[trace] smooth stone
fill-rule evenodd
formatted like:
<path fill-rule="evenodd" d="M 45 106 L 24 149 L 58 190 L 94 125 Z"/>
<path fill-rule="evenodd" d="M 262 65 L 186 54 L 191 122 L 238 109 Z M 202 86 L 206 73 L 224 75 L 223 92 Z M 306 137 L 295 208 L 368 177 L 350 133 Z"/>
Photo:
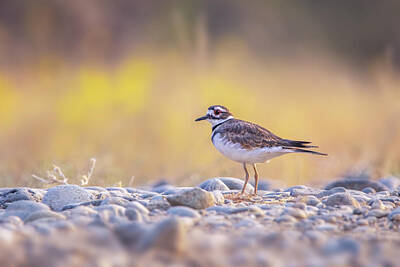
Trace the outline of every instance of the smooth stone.
<path fill-rule="evenodd" d="M 128 192 L 125 188 L 119 187 L 106 187 L 108 188 L 104 188 L 108 191 L 116 191 L 127 194 Z"/>
<path fill-rule="evenodd" d="M 374 200 L 370 205 L 372 209 L 378 209 L 382 210 L 386 208 L 382 201 L 378 199 L 376 200 Z"/>
<path fill-rule="evenodd" d="M 111 204 L 107 204 L 109 205 L 102 205 L 94 208 L 94 210 L 98 212 L 100 214 L 107 214 L 107 216 L 118 216 L 120 217 L 125 215 L 125 208 L 119 205 Z"/>
<path fill-rule="evenodd" d="M 111 196 L 113 197 L 108 197 L 105 199 L 101 201 L 101 205 L 108 205 L 112 204 L 115 205 L 126 206 L 129 202 L 129 201 L 123 198 L 115 196 Z"/>
<path fill-rule="evenodd" d="M 230 214 L 235 214 L 242 213 L 246 212 L 256 214 L 254 215 L 259 216 L 264 215 L 264 211 L 260 208 L 256 206 L 245 206 L 247 207 L 236 208 L 232 209 Z"/>
<path fill-rule="evenodd" d="M 223 193 L 220 191 L 212 191 L 211 193 L 213 194 L 215 203 L 217 205 L 223 205 L 225 203 L 225 199 Z"/>
<path fill-rule="evenodd" d="M 306 204 L 312 206 L 316 206 L 322 202 L 316 197 L 311 195 L 307 196 L 305 196 L 303 200 Z"/>
<path fill-rule="evenodd" d="M 339 206 L 346 205 L 351 206 L 356 208 L 360 208 L 361 207 L 358 201 L 347 192 L 345 193 L 337 193 L 330 196 L 326 199 L 325 204 L 328 206 Z"/>
<path fill-rule="evenodd" d="M 286 208 L 283 213 L 286 214 L 290 215 L 291 216 L 296 218 L 297 219 L 302 219 L 300 220 L 307 218 L 307 214 L 303 211 L 305 210 L 298 209 L 296 208 Z"/>
<path fill-rule="evenodd" d="M 201 218 L 201 216 L 198 211 L 195 210 L 191 208 L 183 206 L 174 206 L 176 207 L 172 207 L 167 210 L 167 214 L 171 215 L 175 215 L 177 216 L 193 218 L 198 219 L 196 218 Z"/>
<path fill-rule="evenodd" d="M 287 215 L 283 215 L 279 216 L 280 217 L 274 219 L 275 222 L 280 223 L 293 223 L 297 221 L 293 216 Z"/>
<path fill-rule="evenodd" d="M 118 225 L 115 226 L 114 231 L 115 233 L 125 245 L 132 246 L 136 245 L 139 242 L 142 235 L 146 235 L 148 231 L 148 227 L 145 226 L 139 222 L 135 221 L 136 222 L 125 223 Z"/>
<path fill-rule="evenodd" d="M 173 206 L 187 206 L 196 209 L 204 209 L 214 205 L 215 201 L 213 194 L 200 188 L 192 188 L 183 191 L 177 194 L 167 196 L 167 199 L 169 203 Z"/>
<path fill-rule="evenodd" d="M 389 215 L 389 212 L 385 210 L 378 209 L 374 209 L 367 213 L 367 216 L 372 216 L 378 218 L 380 218 L 385 217 Z"/>
<path fill-rule="evenodd" d="M 61 211 L 63 207 L 67 205 L 90 201 L 95 199 L 92 194 L 91 194 L 83 188 L 79 186 L 75 185 L 60 185 L 55 187 L 49 188 L 47 192 L 44 196 L 42 202 L 47 205 L 51 208 L 56 211 Z"/>
<path fill-rule="evenodd" d="M 228 186 L 223 183 L 220 179 L 216 178 L 212 178 L 205 181 L 197 186 L 207 191 L 213 191 L 217 190 L 221 191 L 225 191 L 229 190 Z"/>
<path fill-rule="evenodd" d="M 346 192 L 347 192 L 346 188 L 342 187 L 337 187 L 327 190 L 320 191 L 322 192 L 316 195 L 317 198 L 321 198 L 332 195 L 337 193 Z"/>
<path fill-rule="evenodd" d="M 77 206 L 77 207 L 63 211 L 63 214 L 70 218 L 71 217 L 79 216 L 92 217 L 98 214 L 99 213 L 92 208 L 87 206 Z"/>
<path fill-rule="evenodd" d="M 73 209 L 79 206 L 98 206 L 102 204 L 102 200 L 93 200 L 91 201 L 78 203 L 65 205 L 62 209 L 61 211 L 70 210 L 68 209 Z"/>
<path fill-rule="evenodd" d="M 379 179 L 379 182 L 385 185 L 390 191 L 399 190 L 400 190 L 400 178 L 393 176 L 388 176 L 390 177 L 386 177 Z"/>
<path fill-rule="evenodd" d="M 38 220 L 45 218 L 50 218 L 55 219 L 62 220 L 66 219 L 66 216 L 62 214 L 51 211 L 37 211 L 32 213 L 23 221 L 26 223 Z"/>
<path fill-rule="evenodd" d="M 140 251 L 145 251 L 151 248 L 155 248 L 172 253 L 183 253 L 187 247 L 186 229 L 186 225 L 183 219 L 176 217 L 172 217 L 164 220 L 156 224 L 148 231 L 142 237 L 138 247 Z"/>
<path fill-rule="evenodd" d="M 166 191 L 175 189 L 175 187 L 169 184 L 165 184 L 155 187 L 154 186 L 151 190 L 151 192 L 160 193 L 162 193 Z"/>
<path fill-rule="evenodd" d="M 131 221 L 136 221 L 140 222 L 144 219 L 142 219 L 142 215 L 137 209 L 131 208 L 127 208 L 125 212 L 125 216 Z"/>
<path fill-rule="evenodd" d="M 220 177 L 217 179 L 220 179 L 229 189 L 230 190 L 242 190 L 242 189 L 244 185 L 244 181 L 240 179 L 236 178 L 228 177 Z M 245 191 L 247 193 L 252 193 L 254 192 L 254 188 L 252 185 L 248 183 Z"/>
<path fill-rule="evenodd" d="M 316 230 L 321 231 L 326 231 L 328 232 L 337 230 L 339 228 L 335 225 L 331 224 L 322 224 L 324 225 L 320 225 L 316 226 Z"/>
<path fill-rule="evenodd" d="M 347 237 L 342 237 L 340 238 L 331 240 L 331 241 L 326 243 L 326 244 L 322 249 L 322 253 L 325 255 L 334 255 L 338 254 L 347 253 L 351 255 L 358 255 L 360 251 L 360 244 L 356 241 Z"/>
<path fill-rule="evenodd" d="M 133 202 L 129 202 L 126 206 L 125 204 L 125 208 L 130 209 L 134 209 L 138 211 L 143 215 L 147 215 L 149 214 L 149 210 L 143 205 L 140 203 L 136 201 L 131 201 Z"/>
<path fill-rule="evenodd" d="M 159 196 L 152 197 L 146 207 L 151 211 L 154 210 L 166 210 L 170 208 L 171 206 L 171 205 L 165 196 L 157 195 Z"/>
<path fill-rule="evenodd" d="M 361 191 L 367 194 L 375 194 L 376 192 L 376 190 L 370 187 L 367 187 L 365 188 Z"/>
<path fill-rule="evenodd" d="M 314 196 L 319 194 L 324 190 L 313 188 L 312 188 L 305 186 L 294 186 L 285 190 L 286 192 L 290 192 L 290 196 L 296 197 L 301 196 L 305 196 L 312 195 Z"/>
<path fill-rule="evenodd" d="M 4 204 L 21 200 L 29 200 L 37 202 L 39 202 L 42 200 L 43 194 L 44 191 L 42 190 L 26 188 L 11 188 L 13 189 L 8 189 L 1 193 L 0 196 L 0 206 L 4 205 Z"/>
<path fill-rule="evenodd" d="M 4 215 L 2 216 L 17 216 L 24 220 L 31 214 L 34 212 L 41 211 L 50 211 L 49 207 L 43 204 L 28 200 L 18 200 L 20 201 L 16 201 L 9 204 Z"/>
<path fill-rule="evenodd" d="M 264 180 L 259 180 L 258 185 L 258 187 L 257 187 L 259 191 L 268 191 L 272 189 L 272 185 L 271 182 Z M 249 183 L 254 187 L 254 182 Z"/>
<path fill-rule="evenodd" d="M 395 208 L 397 209 L 392 210 L 388 216 L 389 219 L 393 221 L 400 221 L 400 207 Z"/>
<path fill-rule="evenodd" d="M 388 187 L 385 185 L 379 182 L 361 178 L 345 178 L 335 181 L 334 181 L 328 184 L 325 188 L 327 190 L 331 189 L 335 187 L 343 187 L 347 189 L 359 190 L 360 191 L 367 187 L 370 187 L 377 191 L 377 192 L 382 191 L 387 191 Z"/>
<path fill-rule="evenodd" d="M 16 226 L 20 226 L 23 225 L 23 222 L 20 217 L 11 215 L 12 216 L 5 216 L 7 217 L 0 216 L 0 224 L 11 224 Z"/>
<path fill-rule="evenodd" d="M 220 214 L 231 214 L 232 212 L 235 208 L 234 208 L 227 206 L 213 206 L 208 208 L 207 207 L 206 211 L 211 212 L 213 211 Z"/>

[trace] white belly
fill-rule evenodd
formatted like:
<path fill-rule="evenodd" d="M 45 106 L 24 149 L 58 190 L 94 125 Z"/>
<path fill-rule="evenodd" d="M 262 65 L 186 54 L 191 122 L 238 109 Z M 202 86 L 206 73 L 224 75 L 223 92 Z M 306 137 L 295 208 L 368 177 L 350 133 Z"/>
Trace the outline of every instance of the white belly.
<path fill-rule="evenodd" d="M 275 157 L 280 156 L 284 154 L 293 152 L 289 150 L 281 147 L 268 147 L 252 149 L 245 149 L 238 143 L 232 143 L 228 141 L 224 138 L 221 138 L 221 133 L 216 133 L 213 139 L 213 143 L 217 150 L 230 159 L 237 162 L 246 163 L 262 163 L 267 161 Z"/>

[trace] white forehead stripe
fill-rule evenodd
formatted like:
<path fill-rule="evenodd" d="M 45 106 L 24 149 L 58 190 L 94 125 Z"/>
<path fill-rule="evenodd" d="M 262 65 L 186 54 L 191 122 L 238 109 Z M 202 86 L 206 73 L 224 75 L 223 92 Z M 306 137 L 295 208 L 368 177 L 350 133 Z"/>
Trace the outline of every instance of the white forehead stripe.
<path fill-rule="evenodd" d="M 215 106 L 215 109 L 219 109 L 218 110 L 223 112 L 226 111 L 226 110 L 222 108 L 217 106 L 216 108 Z"/>

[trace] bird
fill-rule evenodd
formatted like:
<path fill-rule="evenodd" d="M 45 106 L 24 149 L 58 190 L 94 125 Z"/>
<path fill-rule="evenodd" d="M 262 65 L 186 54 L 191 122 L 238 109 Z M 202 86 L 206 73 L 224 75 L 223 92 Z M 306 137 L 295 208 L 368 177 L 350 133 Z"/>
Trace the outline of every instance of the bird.
<path fill-rule="evenodd" d="M 312 142 L 304 141 L 298 141 L 286 139 L 279 137 L 268 130 L 254 123 L 234 118 L 233 114 L 225 107 L 221 105 L 213 105 L 208 107 L 207 114 L 194 120 L 197 121 L 207 120 L 212 126 L 211 140 L 216 149 L 226 157 L 237 162 L 242 163 L 245 174 L 245 181 L 240 194 L 244 194 L 249 178 L 249 174 L 246 165 L 251 164 L 254 171 L 254 194 L 257 195 L 257 191 L 259 176 L 257 169 L 256 164 L 268 162 L 270 159 L 290 153 L 305 153 L 323 156 L 327 156 L 327 154 L 309 150 L 312 148 L 318 148 L 318 146 L 310 145 Z"/>

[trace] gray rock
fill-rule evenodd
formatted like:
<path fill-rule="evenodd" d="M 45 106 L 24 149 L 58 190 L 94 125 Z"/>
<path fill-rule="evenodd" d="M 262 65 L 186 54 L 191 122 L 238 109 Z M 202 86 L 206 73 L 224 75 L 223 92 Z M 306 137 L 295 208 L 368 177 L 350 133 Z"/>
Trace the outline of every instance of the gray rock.
<path fill-rule="evenodd" d="M 97 206 L 101 205 L 103 200 L 93 200 L 91 201 L 78 203 L 72 204 L 70 204 L 63 206 L 62 211 L 66 210 L 73 209 L 79 206 Z"/>
<path fill-rule="evenodd" d="M 136 201 L 132 201 L 134 202 L 129 202 L 125 207 L 125 208 L 130 209 L 134 209 L 141 213 L 143 215 L 147 215 L 149 214 L 149 210 L 144 206 L 140 203 Z"/>
<path fill-rule="evenodd" d="M 244 183 L 244 181 L 240 179 L 236 178 L 226 177 L 220 177 L 219 180 L 220 180 L 231 190 L 242 190 Z M 253 193 L 254 191 L 254 187 L 249 183 L 248 182 L 245 192 L 248 193 Z"/>
<path fill-rule="evenodd" d="M 204 209 L 214 205 L 215 201 L 213 194 L 200 188 L 194 188 L 186 190 L 185 190 L 177 194 L 168 196 L 167 197 L 168 202 L 173 206 L 187 206 L 196 209 Z"/>
<path fill-rule="evenodd" d="M 131 246 L 135 246 L 140 240 L 143 235 L 146 235 L 148 231 L 148 227 L 146 227 L 142 224 L 138 222 L 132 222 L 130 223 L 126 223 L 118 225 L 114 228 L 114 230 L 116 234 L 125 245 Z"/>
<path fill-rule="evenodd" d="M 23 225 L 23 222 L 20 217 L 10 215 L 12 216 L 0 216 L 0 224 L 10 224 L 15 226 L 19 226 Z"/>
<path fill-rule="evenodd" d="M 15 216 L 19 217 L 23 220 L 24 220 L 31 214 L 38 211 L 50 211 L 49 207 L 43 204 L 28 200 L 18 200 L 20 201 L 16 201 L 9 204 L 4 215 L 2 216 Z"/>
<path fill-rule="evenodd" d="M 0 206 L 4 206 L 7 203 L 9 203 L 21 200 L 29 200 L 37 202 L 40 202 L 43 196 L 43 190 L 38 190 L 27 188 L 14 188 L 12 189 L 8 189 L 1 193 L 0 196 Z"/>
<path fill-rule="evenodd" d="M 358 201 L 348 193 L 347 192 L 345 193 L 337 193 L 330 196 L 326 199 L 325 204 L 328 206 L 340 206 L 344 205 L 351 206 L 356 208 L 360 208 L 360 205 Z"/>
<path fill-rule="evenodd" d="M 375 194 L 376 192 L 376 190 L 370 187 L 367 187 L 365 188 L 361 191 L 367 194 Z"/>
<path fill-rule="evenodd" d="M 333 255 L 338 254 L 347 253 L 351 255 L 358 255 L 360 251 L 360 244 L 356 241 L 347 237 L 342 237 L 342 238 L 331 240 L 331 241 L 326 243 L 326 244 L 322 249 L 322 253 L 325 255 Z"/>
<path fill-rule="evenodd" d="M 62 220 L 66 218 L 66 216 L 62 214 L 54 212 L 49 210 L 50 211 L 37 211 L 32 213 L 24 220 L 25 222 L 26 223 L 42 219 L 46 218 L 50 218 L 55 219 Z"/>
<path fill-rule="evenodd" d="M 115 197 L 107 197 L 106 199 L 102 200 L 101 205 L 108 205 L 112 204 L 115 205 L 126 206 L 129 202 L 129 201 L 123 198 L 114 196 Z"/>
<path fill-rule="evenodd" d="M 42 203 L 46 204 L 56 211 L 62 211 L 63 207 L 67 205 L 90 201 L 95 199 L 92 194 L 91 194 L 83 188 L 79 186 L 75 185 L 60 185 L 49 189 L 43 198 Z"/>
<path fill-rule="evenodd" d="M 386 208 L 382 201 L 378 199 L 375 199 L 377 200 L 372 201 L 370 205 L 372 209 L 378 209 L 382 210 Z"/>
<path fill-rule="evenodd" d="M 208 208 L 205 210 L 209 212 L 212 211 L 213 211 L 220 214 L 231 214 L 232 212 L 235 208 L 234 208 L 227 206 L 213 206 Z"/>
<path fill-rule="evenodd" d="M 312 206 L 316 206 L 322 202 L 316 197 L 311 195 L 308 196 L 305 196 L 303 199 L 304 202 L 308 205 Z"/>
<path fill-rule="evenodd" d="M 259 216 L 264 215 L 264 211 L 260 208 L 256 206 L 247 206 L 245 207 L 237 208 L 233 208 L 230 213 L 231 214 L 235 214 L 240 213 L 247 212 L 257 215 L 255 216 Z"/>
<path fill-rule="evenodd" d="M 299 186 L 294 186 L 289 188 L 284 191 L 286 192 L 290 192 L 290 196 L 296 197 L 298 196 L 317 195 L 321 193 L 323 191 L 320 189 L 311 188 L 306 186 L 301 185 Z"/>
<path fill-rule="evenodd" d="M 179 216 L 184 217 L 194 218 L 196 219 L 201 217 L 199 213 L 195 210 L 191 208 L 183 206 L 174 206 L 176 207 L 172 207 L 167 210 L 167 214 Z"/>
<path fill-rule="evenodd" d="M 287 215 L 282 215 L 273 220 L 278 223 L 293 223 L 297 221 L 293 216 Z"/>
<path fill-rule="evenodd" d="M 228 186 L 225 185 L 220 179 L 216 178 L 211 178 L 213 179 L 209 179 L 203 182 L 199 185 L 197 186 L 207 191 L 214 191 L 216 190 L 225 191 L 229 190 Z"/>
<path fill-rule="evenodd" d="M 157 195 L 159 196 L 152 197 L 146 207 L 150 210 L 167 210 L 171 205 L 167 200 L 165 196 L 163 196 Z"/>
<path fill-rule="evenodd" d="M 125 214 L 127 218 L 131 221 L 136 221 L 140 222 L 144 219 L 142 219 L 142 215 L 137 209 L 129 208 L 127 210 L 126 208 Z"/>
<path fill-rule="evenodd" d="M 162 193 L 166 191 L 175 189 L 175 187 L 169 184 L 165 184 L 155 187 L 152 188 L 151 191 L 157 193 Z"/>
<path fill-rule="evenodd" d="M 347 189 L 350 189 L 362 191 L 365 187 L 370 187 L 377 191 L 377 192 L 382 191 L 387 191 L 388 187 L 383 184 L 379 182 L 361 178 L 347 178 L 339 180 L 330 183 L 324 188 L 327 190 L 331 189 L 335 187 L 343 187 Z"/>
<path fill-rule="evenodd" d="M 106 215 L 108 217 L 113 216 L 117 217 L 121 217 L 125 215 L 125 208 L 121 206 L 113 204 L 109 204 L 107 205 L 102 205 L 94 208 L 94 210 L 98 212 L 100 214 Z"/>
<path fill-rule="evenodd" d="M 400 190 L 400 178 L 393 176 L 388 176 L 390 177 L 386 177 L 379 179 L 379 182 L 387 187 L 390 191 L 399 190 Z"/>
<path fill-rule="evenodd" d="M 385 217 L 389 215 L 389 211 L 377 209 L 374 209 L 367 213 L 367 216 L 372 216 L 378 218 L 380 218 Z"/>
<path fill-rule="evenodd" d="M 78 206 L 74 208 L 64 211 L 63 210 L 63 214 L 70 218 L 72 217 L 79 216 L 92 217 L 98 214 L 98 212 L 93 209 L 93 208 L 85 206 Z"/>
<path fill-rule="evenodd" d="M 347 190 L 343 187 L 335 187 L 333 188 L 328 190 L 324 190 L 320 192 L 320 193 L 316 195 L 316 197 L 321 198 L 332 195 L 338 193 L 343 192 L 347 192 Z"/>
<path fill-rule="evenodd" d="M 400 222 L 400 207 L 398 207 L 391 212 L 390 213 L 388 216 L 388 217 L 390 220 Z"/>
<path fill-rule="evenodd" d="M 150 230 L 146 232 L 146 235 L 143 235 L 139 244 L 138 247 L 140 251 L 145 251 L 151 248 L 155 248 L 172 253 L 182 253 L 187 246 L 186 241 L 187 241 L 186 234 L 186 226 L 183 220 L 178 217 L 172 217 L 164 220 L 160 222 L 153 226 Z"/>
<path fill-rule="evenodd" d="M 272 185 L 269 181 L 263 180 L 259 180 L 258 185 L 258 190 L 260 190 L 267 191 L 272 189 Z M 249 183 L 254 187 L 254 182 Z"/>
<path fill-rule="evenodd" d="M 210 192 L 213 194 L 215 203 L 217 205 L 223 205 L 225 203 L 225 199 L 223 193 L 220 191 L 212 191 L 214 192 Z"/>

